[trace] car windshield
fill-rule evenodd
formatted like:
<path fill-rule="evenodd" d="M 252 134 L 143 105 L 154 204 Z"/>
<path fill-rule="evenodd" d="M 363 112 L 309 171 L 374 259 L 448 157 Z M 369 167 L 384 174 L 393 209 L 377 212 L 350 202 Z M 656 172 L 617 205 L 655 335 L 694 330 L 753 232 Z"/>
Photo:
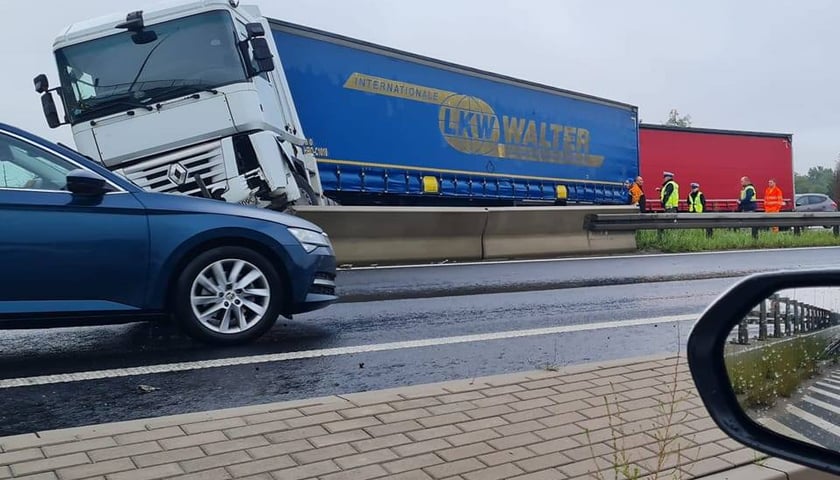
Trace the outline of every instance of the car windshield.
<path fill-rule="evenodd" d="M 229 13 L 222 11 L 213 11 L 149 26 L 140 33 L 124 32 L 56 50 L 57 62 L 68 118 L 73 124 L 183 95 L 246 80 L 246 70 L 238 49 L 235 28 Z"/>

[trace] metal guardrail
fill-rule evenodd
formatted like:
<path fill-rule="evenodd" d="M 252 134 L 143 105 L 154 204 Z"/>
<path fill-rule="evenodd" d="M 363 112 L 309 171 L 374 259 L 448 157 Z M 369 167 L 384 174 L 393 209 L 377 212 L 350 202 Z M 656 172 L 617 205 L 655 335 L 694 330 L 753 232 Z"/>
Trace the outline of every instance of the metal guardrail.
<path fill-rule="evenodd" d="M 757 237 L 760 230 L 774 227 L 793 228 L 795 236 L 801 234 L 802 229 L 815 226 L 832 228 L 835 236 L 840 236 L 840 213 L 828 212 L 782 212 L 778 213 L 704 213 L 700 214 L 686 213 L 636 214 L 591 214 L 586 217 L 584 228 L 594 232 L 622 232 L 644 230 L 705 229 L 709 237 L 714 229 L 730 229 L 751 228 L 753 237 Z"/>
<path fill-rule="evenodd" d="M 749 323 L 757 324 L 759 328 L 757 340 L 762 341 L 772 338 L 780 338 L 813 332 L 837 325 L 840 316 L 832 311 L 787 298 L 778 295 L 774 295 L 763 301 L 739 324 L 736 343 L 744 345 L 749 344 L 749 332 L 748 327 Z M 768 325 L 772 325 L 772 335 L 768 330 Z"/>

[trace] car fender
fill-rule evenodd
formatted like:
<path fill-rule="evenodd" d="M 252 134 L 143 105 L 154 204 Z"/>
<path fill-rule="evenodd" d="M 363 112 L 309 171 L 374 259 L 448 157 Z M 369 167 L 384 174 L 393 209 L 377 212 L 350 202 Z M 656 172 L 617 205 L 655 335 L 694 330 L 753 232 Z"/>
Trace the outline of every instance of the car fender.
<path fill-rule="evenodd" d="M 237 242 L 258 246 L 265 252 L 270 252 L 274 258 L 269 259 L 280 261 L 280 273 L 285 276 L 293 262 L 288 250 L 294 248 L 304 251 L 283 225 L 241 218 L 232 222 L 232 217 L 223 217 L 226 225 L 215 227 L 198 226 L 202 221 L 207 215 L 178 215 L 178 226 L 171 225 L 172 222 L 150 220 L 151 245 L 148 308 L 154 310 L 165 310 L 171 284 L 178 274 L 180 267 L 190 260 L 204 245 L 208 248 L 224 245 L 236 246 Z M 187 225 L 194 225 L 194 230 L 190 229 Z"/>

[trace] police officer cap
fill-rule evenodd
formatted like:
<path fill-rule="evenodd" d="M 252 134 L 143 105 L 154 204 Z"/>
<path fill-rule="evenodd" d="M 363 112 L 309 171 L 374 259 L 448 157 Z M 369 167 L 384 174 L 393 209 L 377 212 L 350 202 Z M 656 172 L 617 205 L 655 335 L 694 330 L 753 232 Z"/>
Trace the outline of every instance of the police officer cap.
<path fill-rule="evenodd" d="M 668 171 L 664 171 L 663 173 L 663 177 L 673 177 L 674 175 L 673 173 Z"/>
<path fill-rule="evenodd" d="M 692 184 L 691 182 L 691 187 L 694 188 L 699 188 L 699 183 L 693 182 Z"/>

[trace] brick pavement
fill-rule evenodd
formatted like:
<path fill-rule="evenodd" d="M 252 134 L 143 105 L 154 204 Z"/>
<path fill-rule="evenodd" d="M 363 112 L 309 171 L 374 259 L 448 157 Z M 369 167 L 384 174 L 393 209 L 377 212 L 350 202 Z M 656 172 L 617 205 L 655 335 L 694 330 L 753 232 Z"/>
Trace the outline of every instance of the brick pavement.
<path fill-rule="evenodd" d="M 290 480 L 294 479 L 359 480 L 383 478 L 399 480 L 455 480 L 616 478 L 615 468 L 645 478 L 693 478 L 753 463 L 762 456 L 730 439 L 712 423 L 694 389 L 684 358 L 652 357 L 641 359 L 584 365 L 328 397 L 20 435 L 0 439 L 0 478 L 131 480 L 173 478 L 212 480 L 234 478 Z"/>

